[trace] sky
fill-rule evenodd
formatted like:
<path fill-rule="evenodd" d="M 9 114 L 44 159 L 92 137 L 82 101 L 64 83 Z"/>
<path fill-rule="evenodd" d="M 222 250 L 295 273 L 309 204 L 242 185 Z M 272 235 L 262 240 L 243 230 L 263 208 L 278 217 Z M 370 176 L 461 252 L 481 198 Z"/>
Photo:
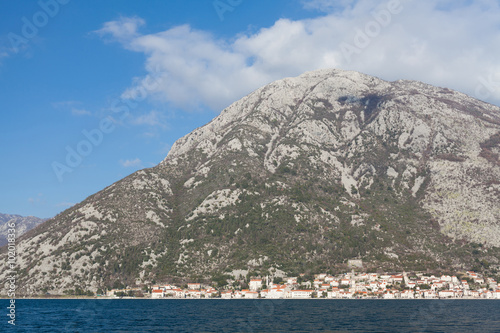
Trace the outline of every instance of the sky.
<path fill-rule="evenodd" d="M 496 105 L 500 105 L 500 4 L 497 0 L 378 0 L 168 0 L 131 1 L 121 0 L 26 0 L 22 1 L 0 1 L 0 187 L 0 213 L 52 217 L 107 186 L 140 169 L 154 166 L 163 160 L 175 140 L 210 121 L 229 105 L 267 83 L 322 68 L 335 68 L 358 71 L 387 80 L 409 79 L 454 89 Z"/>

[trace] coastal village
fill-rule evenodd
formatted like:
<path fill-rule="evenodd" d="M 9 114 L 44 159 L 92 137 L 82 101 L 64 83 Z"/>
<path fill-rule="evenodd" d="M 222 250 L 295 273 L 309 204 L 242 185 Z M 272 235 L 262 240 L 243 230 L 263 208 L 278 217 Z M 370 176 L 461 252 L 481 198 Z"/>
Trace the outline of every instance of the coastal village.
<path fill-rule="evenodd" d="M 492 278 L 486 277 L 472 271 L 468 271 L 460 279 L 455 276 L 444 275 L 440 276 L 428 275 L 421 273 L 380 274 L 374 273 L 356 273 L 354 271 L 334 276 L 326 274 L 314 274 L 314 280 L 306 280 L 304 273 L 297 277 L 283 277 L 273 281 L 268 277 L 257 277 L 247 280 L 248 289 L 235 290 L 229 289 L 219 290 L 213 287 L 199 283 L 189 283 L 182 288 L 177 286 L 168 284 L 152 286 L 144 296 L 156 299 L 174 298 L 183 299 L 219 298 L 226 299 L 308 299 L 312 298 L 341 299 L 446 299 L 454 298 L 461 299 L 500 299 L 500 284 Z M 106 297 L 119 297 L 135 289 L 114 289 L 107 292 Z"/>

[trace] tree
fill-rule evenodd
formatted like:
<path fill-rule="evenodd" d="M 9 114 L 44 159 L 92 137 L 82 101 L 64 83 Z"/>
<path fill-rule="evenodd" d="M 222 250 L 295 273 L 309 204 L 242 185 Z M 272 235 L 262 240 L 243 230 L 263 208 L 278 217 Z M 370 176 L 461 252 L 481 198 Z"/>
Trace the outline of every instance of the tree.
<path fill-rule="evenodd" d="M 276 277 L 273 279 L 273 283 L 275 284 L 279 284 L 283 282 L 283 281 L 282 277 Z"/>

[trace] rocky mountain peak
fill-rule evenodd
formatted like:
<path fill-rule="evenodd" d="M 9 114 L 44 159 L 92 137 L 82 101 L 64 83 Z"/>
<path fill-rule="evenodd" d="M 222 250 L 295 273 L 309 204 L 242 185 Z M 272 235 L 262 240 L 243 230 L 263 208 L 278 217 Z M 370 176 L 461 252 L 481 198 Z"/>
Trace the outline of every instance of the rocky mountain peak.
<path fill-rule="evenodd" d="M 158 166 L 137 172 L 97 193 L 21 237 L 18 248 L 22 282 L 27 286 L 24 292 L 33 293 L 48 290 L 59 292 L 77 285 L 83 289 L 94 290 L 117 283 L 139 284 L 161 279 L 180 279 L 192 276 L 206 279 L 242 270 L 253 270 L 262 274 L 277 268 L 291 274 L 308 271 L 343 269 L 348 259 L 363 259 L 368 268 L 419 270 L 473 268 L 477 270 L 500 269 L 500 108 L 451 90 L 412 81 L 389 82 L 356 72 L 325 69 L 274 82 L 259 89 L 231 105 L 212 121 L 176 141 L 168 155 Z"/>

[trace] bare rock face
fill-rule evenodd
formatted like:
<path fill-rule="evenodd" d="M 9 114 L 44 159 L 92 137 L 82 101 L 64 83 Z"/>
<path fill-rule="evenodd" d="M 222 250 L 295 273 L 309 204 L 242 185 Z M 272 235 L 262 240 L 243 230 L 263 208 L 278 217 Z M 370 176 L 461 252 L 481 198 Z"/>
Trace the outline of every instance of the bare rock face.
<path fill-rule="evenodd" d="M 18 264 L 22 291 L 27 294 L 45 292 L 60 293 L 67 289 L 92 290 L 108 287 L 118 282 L 131 285 L 171 278 L 193 277 L 210 279 L 215 275 L 248 269 L 264 272 L 274 268 L 290 274 L 340 268 L 350 259 L 361 259 L 373 268 L 410 270 L 475 268 L 479 270 L 498 269 L 500 249 L 500 109 L 457 92 L 412 81 L 389 82 L 355 72 L 335 70 L 319 70 L 269 84 L 234 103 L 208 124 L 179 139 L 163 162 L 153 168 L 140 171 L 112 185 L 23 236 L 18 243 Z"/>

